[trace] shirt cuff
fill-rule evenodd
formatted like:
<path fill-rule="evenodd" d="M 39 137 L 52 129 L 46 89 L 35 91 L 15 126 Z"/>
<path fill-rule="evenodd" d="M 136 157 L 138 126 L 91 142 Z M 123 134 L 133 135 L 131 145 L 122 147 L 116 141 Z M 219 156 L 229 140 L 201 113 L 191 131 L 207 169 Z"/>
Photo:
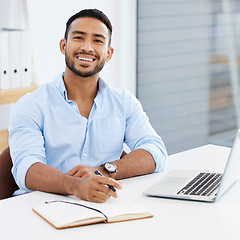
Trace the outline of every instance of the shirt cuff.
<path fill-rule="evenodd" d="M 44 159 L 40 160 L 38 155 L 38 158 L 33 156 L 24 157 L 18 164 L 18 166 L 15 166 L 12 171 L 14 177 L 20 189 L 25 191 L 27 192 L 31 191 L 26 187 L 25 180 L 27 172 L 32 165 L 38 162 L 45 163 Z"/>
<path fill-rule="evenodd" d="M 143 149 L 149 152 L 152 156 L 156 164 L 156 167 L 154 172 L 159 172 L 164 170 L 167 166 L 167 152 L 164 146 L 163 145 L 163 149 L 158 149 L 160 148 L 155 145 L 151 144 L 144 144 L 140 146 L 136 149 Z"/>

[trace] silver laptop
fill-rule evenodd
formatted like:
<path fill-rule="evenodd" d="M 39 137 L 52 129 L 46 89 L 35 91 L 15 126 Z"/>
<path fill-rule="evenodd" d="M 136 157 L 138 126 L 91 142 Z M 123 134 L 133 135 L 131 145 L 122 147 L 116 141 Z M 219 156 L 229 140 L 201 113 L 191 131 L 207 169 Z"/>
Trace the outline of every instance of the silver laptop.
<path fill-rule="evenodd" d="M 174 170 L 165 175 L 160 181 L 156 183 L 143 193 L 148 196 L 161 197 L 191 200 L 210 202 L 214 202 L 236 181 L 240 178 L 240 130 L 238 130 L 231 151 L 223 174 L 196 170 Z"/>

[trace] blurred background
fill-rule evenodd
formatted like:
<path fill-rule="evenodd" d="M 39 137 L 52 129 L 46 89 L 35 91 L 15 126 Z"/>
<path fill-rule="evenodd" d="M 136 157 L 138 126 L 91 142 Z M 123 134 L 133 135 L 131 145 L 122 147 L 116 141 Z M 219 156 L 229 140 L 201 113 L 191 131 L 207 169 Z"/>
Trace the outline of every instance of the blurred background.
<path fill-rule="evenodd" d="M 64 69 L 65 64 L 64 57 L 59 50 L 59 42 L 65 32 L 65 24 L 69 17 L 80 10 L 86 8 L 97 8 L 103 11 L 110 19 L 113 25 L 112 45 L 115 50 L 113 58 L 106 66 L 101 75 L 111 86 L 129 89 L 139 99 L 153 126 L 157 132 L 163 139 L 170 155 L 172 154 L 210 143 L 225 146 L 231 146 L 236 132 L 240 125 L 239 69 L 240 65 L 240 0 L 106 0 L 14 0 L 0 0 L 0 28 L 24 29 L 30 31 L 31 57 L 31 81 L 38 86 L 51 81 Z M 8 127 L 10 113 L 14 103 L 0 105 L 0 131 L 5 131 Z M 0 99 L 2 93 L 7 90 L 0 90 Z"/>

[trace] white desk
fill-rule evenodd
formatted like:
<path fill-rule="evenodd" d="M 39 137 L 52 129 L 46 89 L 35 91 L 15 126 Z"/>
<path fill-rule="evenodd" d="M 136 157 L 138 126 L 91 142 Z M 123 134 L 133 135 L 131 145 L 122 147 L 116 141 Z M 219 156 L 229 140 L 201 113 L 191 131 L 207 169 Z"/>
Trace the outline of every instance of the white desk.
<path fill-rule="evenodd" d="M 0 201 L 0 237 L 4 240 L 24 239 L 45 240 L 88 239 L 92 240 L 109 239 L 119 240 L 130 239 L 216 239 L 226 240 L 240 239 L 240 182 L 235 183 L 216 203 L 207 203 L 147 197 L 142 194 L 143 191 L 159 179 L 165 172 L 164 173 L 154 174 L 122 180 L 123 186 L 123 190 L 119 191 L 119 194 L 146 207 L 154 214 L 154 218 L 126 222 L 107 224 L 104 223 L 60 230 L 54 228 L 32 211 L 32 207 L 42 204 L 48 200 L 45 194 L 36 192 Z M 170 156 L 167 171 L 175 168 L 204 169 L 208 169 L 222 172 L 231 149 L 212 145 L 208 145 L 192 150 Z"/>

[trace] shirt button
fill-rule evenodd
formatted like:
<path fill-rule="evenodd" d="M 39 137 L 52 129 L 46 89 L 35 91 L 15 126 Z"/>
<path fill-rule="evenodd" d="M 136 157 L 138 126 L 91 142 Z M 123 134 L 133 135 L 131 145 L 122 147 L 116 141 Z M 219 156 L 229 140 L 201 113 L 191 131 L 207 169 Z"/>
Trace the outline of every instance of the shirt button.
<path fill-rule="evenodd" d="M 87 157 L 87 153 L 84 153 L 83 156 L 86 157 Z"/>
<path fill-rule="evenodd" d="M 78 107 L 75 105 L 74 104 L 73 109 L 76 109 Z"/>

